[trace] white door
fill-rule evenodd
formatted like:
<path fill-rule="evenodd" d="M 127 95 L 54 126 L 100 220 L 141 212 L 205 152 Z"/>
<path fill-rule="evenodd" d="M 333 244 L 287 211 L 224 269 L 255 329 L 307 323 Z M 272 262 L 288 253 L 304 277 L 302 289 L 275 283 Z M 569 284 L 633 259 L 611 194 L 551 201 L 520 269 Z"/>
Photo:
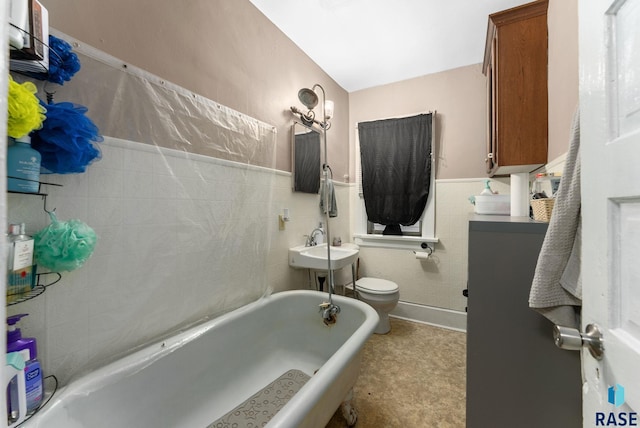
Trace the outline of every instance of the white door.
<path fill-rule="evenodd" d="M 579 0 L 580 86 L 583 238 L 582 268 L 583 290 L 583 327 L 594 322 L 602 329 L 604 343 L 604 358 L 597 362 L 587 351 L 582 353 L 584 378 L 583 393 L 583 423 L 585 427 L 600 426 L 640 426 L 636 412 L 640 411 L 640 0 Z"/>
<path fill-rule="evenodd" d="M 8 77 L 9 68 L 7 55 L 3 54 L 0 58 L 0 109 L 3 113 L 0 119 L 0 133 L 3 137 L 0 140 L 0 194 L 4 195 L 6 192 L 6 149 L 7 141 L 6 137 L 7 103 Z M 8 47 L 8 42 L 9 26 L 8 22 L 9 12 L 9 2 L 2 2 L 0 9 L 0 46 Z M 6 199 L 4 196 L 0 201 L 0 225 L 6 225 Z M 6 250 L 3 245 L 0 249 L 0 271 L 6 272 Z M 5 405 L 0 405 L 0 427 L 7 427 L 7 414 Z M 5 298 L 0 298 L 0 319 L 4 320 L 6 315 Z M 0 293 L 6 297 L 6 285 L 5 275 L 0 275 Z M 6 354 L 6 344 L 5 333 L 0 334 L 2 345 L 2 355 Z M 6 388 L 2 387 L 0 394 L 0 403 L 6 403 Z M 5 372 L 4 363 L 0 367 L 0 379 L 5 379 Z"/>

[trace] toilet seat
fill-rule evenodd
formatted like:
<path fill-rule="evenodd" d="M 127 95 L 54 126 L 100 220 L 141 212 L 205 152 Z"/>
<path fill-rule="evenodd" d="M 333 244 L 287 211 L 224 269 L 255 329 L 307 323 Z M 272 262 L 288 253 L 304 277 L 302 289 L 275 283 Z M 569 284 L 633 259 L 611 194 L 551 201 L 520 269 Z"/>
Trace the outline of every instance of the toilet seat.
<path fill-rule="evenodd" d="M 367 293 L 381 295 L 385 295 L 392 294 L 397 292 L 399 288 L 397 284 L 391 281 L 378 278 L 363 277 L 356 281 L 356 289 Z"/>

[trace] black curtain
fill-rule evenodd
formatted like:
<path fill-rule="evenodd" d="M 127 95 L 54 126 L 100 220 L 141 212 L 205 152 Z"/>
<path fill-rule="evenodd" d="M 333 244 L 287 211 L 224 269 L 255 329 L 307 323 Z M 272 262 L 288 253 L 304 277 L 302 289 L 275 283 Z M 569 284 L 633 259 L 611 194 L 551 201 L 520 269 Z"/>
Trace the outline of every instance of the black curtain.
<path fill-rule="evenodd" d="M 294 175 L 294 190 L 300 192 L 315 193 L 319 192 L 321 174 L 320 165 L 321 148 L 320 145 L 320 135 L 316 132 L 309 132 L 302 134 L 296 134 L 294 152 L 295 156 Z"/>
<path fill-rule="evenodd" d="M 366 212 L 369 221 L 386 225 L 385 234 L 399 234 L 400 225 L 408 226 L 416 223 L 420 218 L 424 210 L 430 189 L 431 167 L 432 113 L 403 118 L 358 123 L 361 159 L 362 183 Z"/>

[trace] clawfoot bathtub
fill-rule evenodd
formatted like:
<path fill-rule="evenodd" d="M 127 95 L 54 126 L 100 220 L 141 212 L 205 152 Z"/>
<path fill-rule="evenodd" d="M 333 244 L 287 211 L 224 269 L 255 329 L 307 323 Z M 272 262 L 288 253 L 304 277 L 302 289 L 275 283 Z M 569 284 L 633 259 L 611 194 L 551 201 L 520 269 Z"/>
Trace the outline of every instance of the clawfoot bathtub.
<path fill-rule="evenodd" d="M 244 427 L 324 427 L 341 404 L 350 424 L 355 423 L 356 414 L 350 404 L 350 397 L 360 369 L 360 351 L 376 327 L 378 318 L 375 310 L 359 300 L 333 295 L 333 302 L 342 308 L 335 324 L 325 326 L 318 306 L 327 299 L 326 293 L 300 290 L 274 294 L 201 324 L 135 352 L 73 381 L 56 393 L 52 400 L 22 426 L 26 427 L 103 428 L 121 427 L 150 428 L 193 427 L 212 428 L 237 426 Z"/>

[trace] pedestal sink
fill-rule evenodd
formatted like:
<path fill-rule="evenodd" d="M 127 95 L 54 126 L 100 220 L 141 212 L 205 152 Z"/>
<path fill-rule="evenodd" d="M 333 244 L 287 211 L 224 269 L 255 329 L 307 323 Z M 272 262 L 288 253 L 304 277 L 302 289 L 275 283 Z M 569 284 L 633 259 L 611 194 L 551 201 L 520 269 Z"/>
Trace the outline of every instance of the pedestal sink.
<path fill-rule="evenodd" d="M 294 247 L 289 249 L 289 266 L 296 268 L 304 268 L 320 270 L 336 270 L 352 264 L 357 260 L 359 253 L 359 248 L 356 244 L 345 243 L 340 246 L 331 246 L 330 251 L 331 263 L 329 268 L 327 261 L 327 243 L 309 247 L 302 245 Z"/>

